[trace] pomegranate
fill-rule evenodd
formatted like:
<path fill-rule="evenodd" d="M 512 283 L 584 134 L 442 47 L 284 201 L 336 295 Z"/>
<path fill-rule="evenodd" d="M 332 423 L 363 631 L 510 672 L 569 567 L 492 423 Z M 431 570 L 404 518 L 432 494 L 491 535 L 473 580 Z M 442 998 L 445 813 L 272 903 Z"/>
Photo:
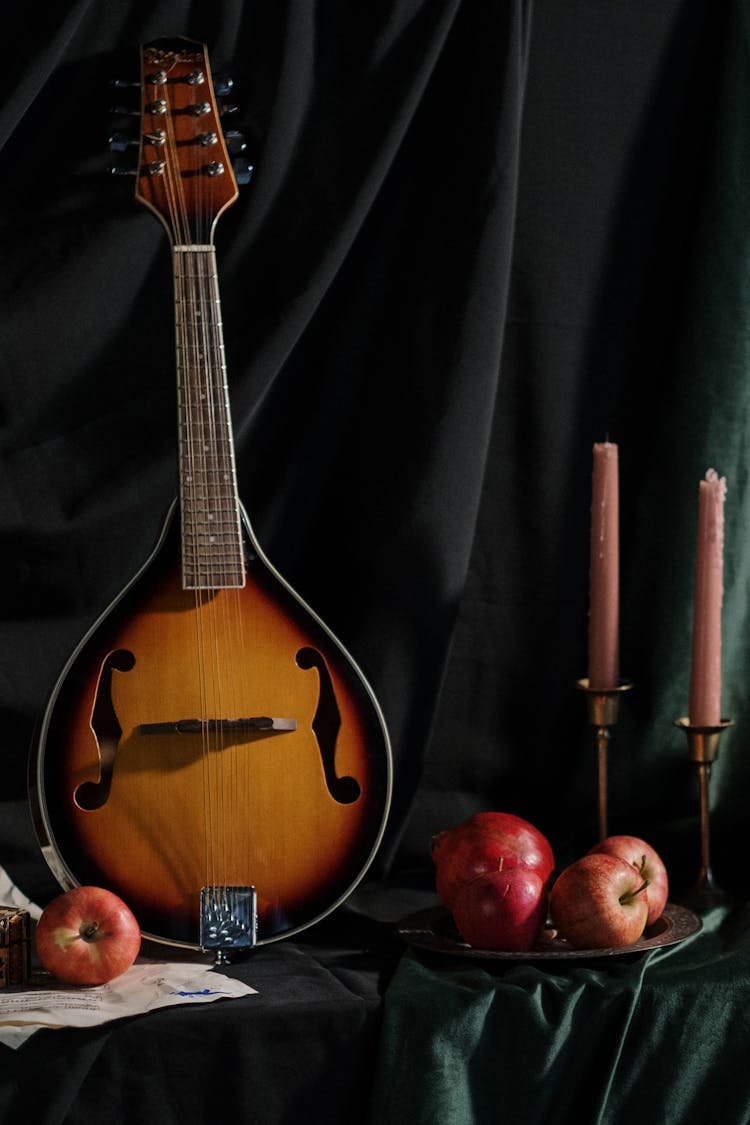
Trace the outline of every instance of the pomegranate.
<path fill-rule="evenodd" d="M 443 904 L 451 911 L 457 890 L 464 884 L 500 868 L 506 872 L 513 867 L 520 866 L 537 872 L 544 884 L 548 882 L 554 870 L 555 862 L 553 851 L 546 837 L 531 823 L 511 813 L 503 812 L 481 812 L 468 818 L 455 827 L 441 831 L 432 838 L 431 854 L 435 870 L 436 890 Z"/>

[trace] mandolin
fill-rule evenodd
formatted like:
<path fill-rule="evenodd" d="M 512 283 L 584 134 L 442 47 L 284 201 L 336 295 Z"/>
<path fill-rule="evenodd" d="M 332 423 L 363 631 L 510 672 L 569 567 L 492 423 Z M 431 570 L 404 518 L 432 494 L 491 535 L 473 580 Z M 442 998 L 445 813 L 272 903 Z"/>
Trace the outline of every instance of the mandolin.
<path fill-rule="evenodd" d="M 216 952 L 218 958 L 296 933 L 327 915 L 346 899 L 370 866 L 383 834 L 391 800 L 392 762 L 386 723 L 374 692 L 349 652 L 265 557 L 238 494 L 214 241 L 217 220 L 238 196 L 205 45 L 184 39 L 158 40 L 141 48 L 141 131 L 135 198 L 160 219 L 169 237 L 173 261 L 177 390 L 177 492 L 151 555 L 77 645 L 52 688 L 32 741 L 29 765 L 29 799 L 40 848 L 62 888 L 88 883 L 112 889 L 132 908 L 146 937 L 171 945 Z"/>

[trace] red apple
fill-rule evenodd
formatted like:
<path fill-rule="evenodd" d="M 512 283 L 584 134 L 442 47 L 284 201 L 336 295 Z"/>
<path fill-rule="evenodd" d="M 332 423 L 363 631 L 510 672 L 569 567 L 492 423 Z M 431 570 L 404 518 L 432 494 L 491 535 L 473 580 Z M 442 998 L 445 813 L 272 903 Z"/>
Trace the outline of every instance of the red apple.
<path fill-rule="evenodd" d="M 628 946 L 639 940 L 645 928 L 648 911 L 646 884 L 634 866 L 622 858 L 602 853 L 585 855 L 572 863 L 560 873 L 550 892 L 549 909 L 552 922 L 559 935 L 577 949 L 593 949 Z"/>
<path fill-rule="evenodd" d="M 507 868 L 503 867 L 460 885 L 454 899 L 453 918 L 460 935 L 472 946 L 485 950 L 526 951 L 532 947 L 547 914 L 547 892 L 545 883 L 538 872 L 522 866 Z"/>
<path fill-rule="evenodd" d="M 620 857 L 635 866 L 643 881 L 648 881 L 647 894 L 649 906 L 647 925 L 653 924 L 662 914 L 668 898 L 669 882 L 666 866 L 654 848 L 638 837 L 627 835 L 613 835 L 601 840 L 590 849 L 589 854 L 603 853 Z"/>
<path fill-rule="evenodd" d="M 501 860 L 504 871 L 513 866 L 521 866 L 536 871 L 545 883 L 551 877 L 555 864 L 552 848 L 545 836 L 529 822 L 514 814 L 503 812 L 481 812 L 468 818 L 456 826 L 438 833 L 431 841 L 431 854 L 435 870 L 437 892 L 443 903 L 451 910 L 455 893 L 459 887 L 481 875 L 497 870 Z"/>
<path fill-rule="evenodd" d="M 137 920 L 129 908 L 118 896 L 106 889 L 93 886 L 78 886 L 56 897 L 43 910 L 36 927 L 35 940 L 37 953 L 45 969 L 65 982 L 83 985 L 103 984 L 125 972 L 134 962 L 140 949 L 141 935 Z"/>

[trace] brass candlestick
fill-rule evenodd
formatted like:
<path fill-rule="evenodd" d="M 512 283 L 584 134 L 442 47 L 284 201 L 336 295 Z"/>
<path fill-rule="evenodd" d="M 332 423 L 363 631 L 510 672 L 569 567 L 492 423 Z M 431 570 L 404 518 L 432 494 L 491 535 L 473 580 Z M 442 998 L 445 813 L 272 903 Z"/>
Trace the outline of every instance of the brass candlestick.
<path fill-rule="evenodd" d="M 732 719 L 723 719 L 716 725 L 696 726 L 691 724 L 689 718 L 680 718 L 674 722 L 686 735 L 691 759 L 697 767 L 700 801 L 700 866 L 697 879 L 682 901 L 696 911 L 704 911 L 728 901 L 730 897 L 717 885 L 712 872 L 710 858 L 710 823 L 708 793 L 711 768 L 718 755 L 719 743 L 722 732 L 734 724 Z"/>
<path fill-rule="evenodd" d="M 598 769 L 598 818 L 599 840 L 604 839 L 608 835 L 607 822 L 607 781 L 608 749 L 610 738 L 610 728 L 618 722 L 620 699 L 623 693 L 633 687 L 633 683 L 624 681 L 609 689 L 597 689 L 590 687 L 589 680 L 585 678 L 577 681 L 577 687 L 586 692 L 587 700 L 587 711 L 589 723 L 596 728 L 597 761 Z"/>

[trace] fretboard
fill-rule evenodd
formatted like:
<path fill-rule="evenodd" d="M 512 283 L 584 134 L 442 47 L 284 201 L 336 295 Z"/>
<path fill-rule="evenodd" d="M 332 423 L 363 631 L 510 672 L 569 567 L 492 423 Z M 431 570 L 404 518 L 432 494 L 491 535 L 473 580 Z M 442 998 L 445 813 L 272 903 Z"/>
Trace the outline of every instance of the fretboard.
<path fill-rule="evenodd" d="M 214 246 L 173 246 L 178 412 L 178 443 L 182 547 L 182 580 L 184 589 L 213 589 L 244 586 L 245 580 L 244 558 L 218 286 Z"/>

